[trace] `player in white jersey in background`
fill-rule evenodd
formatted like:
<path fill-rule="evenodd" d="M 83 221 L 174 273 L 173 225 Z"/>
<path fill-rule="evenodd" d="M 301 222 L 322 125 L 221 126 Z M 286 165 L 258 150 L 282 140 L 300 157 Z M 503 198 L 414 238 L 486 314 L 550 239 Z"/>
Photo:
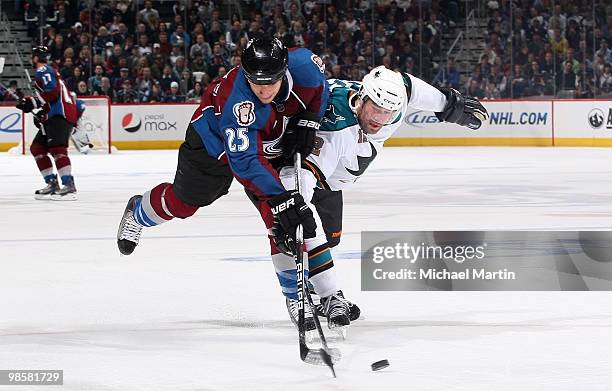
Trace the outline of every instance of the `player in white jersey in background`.
<path fill-rule="evenodd" d="M 369 165 L 380 152 L 384 143 L 399 127 L 408 112 L 408 107 L 434 112 L 440 121 L 453 122 L 474 130 L 479 128 L 489 114 L 477 99 L 465 96 L 453 89 L 438 89 L 411 75 L 397 73 L 380 65 L 366 75 L 362 82 L 330 80 L 330 96 L 327 109 L 316 137 L 314 150 L 304 161 L 302 172 L 302 195 L 309 207 L 316 212 L 317 230 L 316 240 L 323 246 L 334 247 L 339 243 L 342 229 L 342 190 L 362 176 Z M 346 326 L 359 317 L 360 311 L 358 307 L 346 300 L 338 286 L 331 258 L 319 259 L 315 256 L 309 259 L 309 280 L 316 280 L 318 289 L 322 288 L 325 292 L 314 292 L 326 297 L 317 308 L 319 316 L 328 316 L 333 311 L 338 319 L 338 313 L 345 313 L 344 320 L 328 326 Z M 286 246 L 281 254 L 277 254 L 272 258 L 278 273 L 290 274 L 295 267 L 293 260 L 289 255 L 291 246 Z M 294 189 L 294 168 L 286 167 L 281 170 L 280 177 L 286 189 Z M 329 308 L 330 298 L 336 296 L 335 308 Z M 288 279 L 283 289 L 293 289 Z M 344 303 L 344 308 L 337 307 L 337 302 Z"/>

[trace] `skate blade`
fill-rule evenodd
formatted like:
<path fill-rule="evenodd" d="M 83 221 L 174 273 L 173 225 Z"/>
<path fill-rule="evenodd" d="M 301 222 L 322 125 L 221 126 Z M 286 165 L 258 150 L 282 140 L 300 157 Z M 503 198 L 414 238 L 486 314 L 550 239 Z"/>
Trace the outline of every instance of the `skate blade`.
<path fill-rule="evenodd" d="M 305 333 L 305 337 L 306 341 L 308 344 L 312 344 L 314 341 L 318 339 L 318 333 L 316 329 L 314 330 L 306 331 Z"/>
<path fill-rule="evenodd" d="M 346 340 L 349 326 L 339 326 L 335 327 L 332 327 L 330 330 L 336 334 L 336 336 L 342 340 Z"/>
<path fill-rule="evenodd" d="M 34 197 L 35 200 L 49 200 L 51 199 L 51 195 L 49 194 L 35 194 Z"/>
<path fill-rule="evenodd" d="M 58 195 L 51 195 L 50 199 L 54 201 L 76 201 L 77 199 L 77 197 L 75 193 L 70 193 L 62 196 Z"/>
<path fill-rule="evenodd" d="M 348 334 L 348 330 L 349 326 L 336 326 L 332 327 L 329 327 L 329 331 L 333 333 L 329 336 L 334 340 L 340 340 L 345 341 Z"/>

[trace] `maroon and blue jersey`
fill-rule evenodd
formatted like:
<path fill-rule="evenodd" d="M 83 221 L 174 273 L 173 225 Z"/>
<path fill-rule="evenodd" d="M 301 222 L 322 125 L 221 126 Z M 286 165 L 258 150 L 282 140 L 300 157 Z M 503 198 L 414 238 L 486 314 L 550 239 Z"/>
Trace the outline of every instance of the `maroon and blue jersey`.
<path fill-rule="evenodd" d="M 47 118 L 51 118 L 55 116 L 60 116 L 64 118 L 74 126 L 77 122 L 77 109 L 74 101 L 68 89 L 65 85 L 58 71 L 50 65 L 45 64 L 36 70 L 35 80 L 35 84 L 39 97 L 42 101 L 44 110 Z"/>
<path fill-rule="evenodd" d="M 281 140 L 288 118 L 304 111 L 317 113 L 321 119 L 326 109 L 329 94 L 323 64 L 320 58 L 307 49 L 289 50 L 288 68 L 280 92 L 271 104 L 263 104 L 251 90 L 241 67 L 232 68 L 224 77 L 215 80 L 207 87 L 199 107 L 193 115 L 191 124 L 201 137 L 209 155 L 227 160 L 235 177 L 247 188 L 263 199 L 280 194 L 285 190 L 270 160 L 282 156 Z"/>

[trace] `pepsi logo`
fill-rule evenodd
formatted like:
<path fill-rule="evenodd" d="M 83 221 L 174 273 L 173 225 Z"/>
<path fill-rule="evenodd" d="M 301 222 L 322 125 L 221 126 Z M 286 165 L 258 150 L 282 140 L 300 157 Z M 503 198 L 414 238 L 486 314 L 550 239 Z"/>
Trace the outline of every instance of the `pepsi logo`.
<path fill-rule="evenodd" d="M 132 133 L 137 131 L 140 129 L 142 122 L 141 118 L 136 114 L 134 113 L 127 113 L 122 119 L 122 127 L 123 127 L 125 131 Z"/>

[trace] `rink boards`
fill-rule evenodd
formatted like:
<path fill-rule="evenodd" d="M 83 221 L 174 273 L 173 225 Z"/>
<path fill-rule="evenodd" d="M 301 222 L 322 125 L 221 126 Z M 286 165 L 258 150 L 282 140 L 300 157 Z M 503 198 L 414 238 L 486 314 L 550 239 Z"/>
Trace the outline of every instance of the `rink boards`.
<path fill-rule="evenodd" d="M 488 121 L 476 132 L 454 124 L 440 123 L 432 112 L 410 110 L 399 129 L 386 144 L 392 146 L 592 146 L 598 147 L 612 146 L 612 100 L 484 100 L 484 104 L 490 115 Z M 185 131 L 194 112 L 199 105 L 193 104 L 111 105 L 110 120 L 112 145 L 120 149 L 176 149 L 183 139 Z M 12 106 L 0 106 L 0 151 L 5 151 L 19 143 L 24 125 L 21 112 Z M 32 126 L 26 120 L 24 126 Z"/>
<path fill-rule="evenodd" d="M 416 110 L 410 111 L 399 130 L 395 134 L 393 138 L 388 141 L 388 145 L 399 146 L 594 146 L 598 147 L 612 146 L 612 100 L 522 100 L 518 101 L 499 100 L 495 101 L 482 101 L 490 115 L 488 120 L 477 132 L 454 124 L 440 123 L 433 113 Z"/>

